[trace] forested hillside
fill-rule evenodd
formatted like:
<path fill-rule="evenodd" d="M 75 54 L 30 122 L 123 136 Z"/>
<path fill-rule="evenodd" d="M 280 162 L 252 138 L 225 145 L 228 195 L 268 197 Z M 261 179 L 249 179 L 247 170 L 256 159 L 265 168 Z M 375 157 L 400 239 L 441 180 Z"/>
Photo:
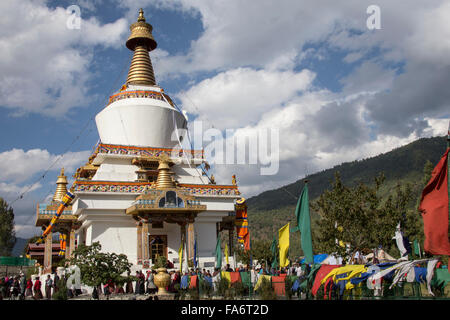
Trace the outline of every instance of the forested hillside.
<path fill-rule="evenodd" d="M 311 202 L 318 198 L 326 189 L 330 188 L 330 184 L 334 179 L 335 173 L 339 172 L 344 184 L 352 186 L 360 182 L 371 184 L 375 176 L 383 173 L 386 179 L 383 187 L 380 191 L 381 196 L 389 194 L 398 183 L 412 183 L 415 197 L 419 197 L 424 186 L 423 181 L 423 173 L 425 164 L 429 161 L 435 166 L 447 147 L 446 137 L 435 137 L 433 138 L 422 138 L 407 145 L 368 159 L 344 163 L 326 170 L 312 174 L 307 177 L 310 200 Z M 293 227 L 295 223 L 295 216 L 294 212 L 297 200 L 293 195 L 298 196 L 304 185 L 304 178 L 281 188 L 266 191 L 247 200 L 250 230 L 254 239 L 267 239 L 271 241 L 279 228 L 290 221 Z M 291 252 L 299 250 L 298 232 L 291 235 Z M 313 223 L 318 219 L 317 213 L 311 212 Z"/>

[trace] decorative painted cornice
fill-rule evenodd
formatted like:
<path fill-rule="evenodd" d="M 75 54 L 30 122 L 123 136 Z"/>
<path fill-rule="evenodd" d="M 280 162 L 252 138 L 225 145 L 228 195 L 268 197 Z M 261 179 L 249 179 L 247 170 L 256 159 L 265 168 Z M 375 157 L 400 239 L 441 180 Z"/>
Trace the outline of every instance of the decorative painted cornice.
<path fill-rule="evenodd" d="M 76 180 L 73 184 L 73 190 L 75 193 L 80 192 L 100 192 L 134 193 L 139 194 L 155 189 L 156 188 L 147 182 L 124 182 L 102 181 L 92 181 Z M 240 194 L 237 186 L 231 185 L 216 185 L 208 184 L 204 185 L 196 184 L 179 184 L 177 187 L 182 191 L 192 195 L 200 196 L 204 195 L 229 196 L 239 196 Z"/>
<path fill-rule="evenodd" d="M 137 90 L 133 91 L 123 91 L 118 93 L 111 96 L 110 96 L 109 100 L 108 105 L 116 101 L 125 99 L 134 98 L 145 98 L 158 100 L 162 101 L 166 101 L 165 100 L 164 98 L 165 96 L 168 101 L 174 103 L 169 99 L 167 99 L 168 96 L 164 94 L 164 97 L 163 97 L 161 92 L 149 90 Z"/>
<path fill-rule="evenodd" d="M 161 148 L 146 147 L 128 146 L 119 145 L 105 144 L 99 143 L 96 149 L 95 154 L 115 154 L 128 155 L 139 156 L 156 157 L 166 156 L 170 158 L 178 157 L 179 158 L 189 157 L 199 159 L 204 159 L 204 150 L 185 150 L 181 149 Z"/>

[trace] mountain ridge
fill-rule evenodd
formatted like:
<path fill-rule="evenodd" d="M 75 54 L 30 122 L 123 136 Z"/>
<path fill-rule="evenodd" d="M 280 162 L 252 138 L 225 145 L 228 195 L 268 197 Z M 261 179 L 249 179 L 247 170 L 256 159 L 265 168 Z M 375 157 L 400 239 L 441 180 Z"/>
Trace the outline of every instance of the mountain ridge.
<path fill-rule="evenodd" d="M 414 141 L 408 144 L 394 149 L 388 152 L 369 158 L 342 163 L 331 168 L 320 171 L 276 189 L 268 190 L 247 199 L 247 205 L 251 211 L 278 209 L 296 204 L 297 199 L 292 195 L 299 196 L 304 184 L 306 178 L 308 181 L 308 189 L 311 200 L 317 197 L 330 187 L 330 183 L 334 180 L 334 174 L 339 170 L 343 183 L 353 185 L 360 181 L 364 183 L 372 183 L 375 176 L 383 172 L 387 181 L 398 181 L 403 180 L 409 177 L 409 180 L 415 180 L 422 177 L 423 169 L 427 160 L 432 162 L 435 166 L 446 149 L 446 136 L 442 137 L 422 138 Z M 398 163 L 402 163 L 401 167 Z"/>

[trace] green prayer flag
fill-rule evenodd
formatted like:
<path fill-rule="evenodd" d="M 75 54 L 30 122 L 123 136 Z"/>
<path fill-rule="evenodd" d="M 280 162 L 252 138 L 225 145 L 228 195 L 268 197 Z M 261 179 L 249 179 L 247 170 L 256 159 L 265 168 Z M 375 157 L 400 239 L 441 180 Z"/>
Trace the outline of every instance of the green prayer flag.
<path fill-rule="evenodd" d="M 416 239 L 413 241 L 414 253 L 416 256 L 420 256 L 420 251 L 419 244 L 417 239 Z"/>
<path fill-rule="evenodd" d="M 222 254 L 221 243 L 220 234 L 217 238 L 216 250 L 215 254 L 216 258 L 216 268 L 217 268 L 221 269 L 222 265 Z"/>
<path fill-rule="evenodd" d="M 273 241 L 271 245 L 272 258 L 272 262 L 271 267 L 276 269 L 277 267 L 278 269 L 278 264 L 277 257 L 278 247 L 276 238 L 275 235 Z"/>
<path fill-rule="evenodd" d="M 311 232 L 311 225 L 310 218 L 309 203 L 308 188 L 306 182 L 303 189 L 295 210 L 295 213 L 297 221 L 297 227 L 290 231 L 292 232 L 297 231 L 300 231 L 301 237 L 301 246 L 305 256 L 305 263 L 314 263 L 313 254 Z"/>

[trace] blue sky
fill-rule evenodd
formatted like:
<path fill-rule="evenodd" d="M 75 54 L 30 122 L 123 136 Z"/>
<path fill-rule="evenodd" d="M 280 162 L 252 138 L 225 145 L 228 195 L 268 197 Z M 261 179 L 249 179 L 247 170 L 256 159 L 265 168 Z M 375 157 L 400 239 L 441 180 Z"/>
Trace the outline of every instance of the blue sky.
<path fill-rule="evenodd" d="M 424 136 L 445 135 L 448 126 L 450 99 L 447 88 L 450 78 L 450 5 L 445 1 L 409 1 L 407 6 L 389 1 L 377 1 L 380 8 L 381 29 L 369 30 L 366 24 L 369 14 L 365 11 L 372 1 L 349 0 L 344 2 L 324 1 L 262 1 L 116 0 L 16 1 L 0 3 L 0 25 L 4 31 L 0 37 L 0 135 L 0 195 L 14 205 L 18 236 L 28 236 L 37 232 L 33 227 L 35 206 L 51 194 L 60 168 L 64 166 L 69 177 L 86 162 L 99 138 L 93 118 L 105 105 L 107 100 L 125 81 L 132 54 L 125 46 L 130 24 L 136 21 L 139 8 L 143 7 L 147 21 L 151 23 L 158 48 L 150 53 L 158 84 L 187 112 L 191 122 L 197 120 L 221 130 L 231 129 L 239 136 L 270 129 L 279 130 L 279 173 L 273 176 L 261 176 L 259 165 L 216 165 L 213 172 L 218 183 L 229 184 L 236 173 L 241 190 L 247 197 L 294 181 L 303 176 L 307 167 L 309 173 L 336 165 L 386 152 Z M 72 5 L 79 6 L 81 14 L 81 29 L 68 29 L 66 23 L 70 16 L 65 10 Z M 14 201 L 27 190 L 24 198 Z"/>

